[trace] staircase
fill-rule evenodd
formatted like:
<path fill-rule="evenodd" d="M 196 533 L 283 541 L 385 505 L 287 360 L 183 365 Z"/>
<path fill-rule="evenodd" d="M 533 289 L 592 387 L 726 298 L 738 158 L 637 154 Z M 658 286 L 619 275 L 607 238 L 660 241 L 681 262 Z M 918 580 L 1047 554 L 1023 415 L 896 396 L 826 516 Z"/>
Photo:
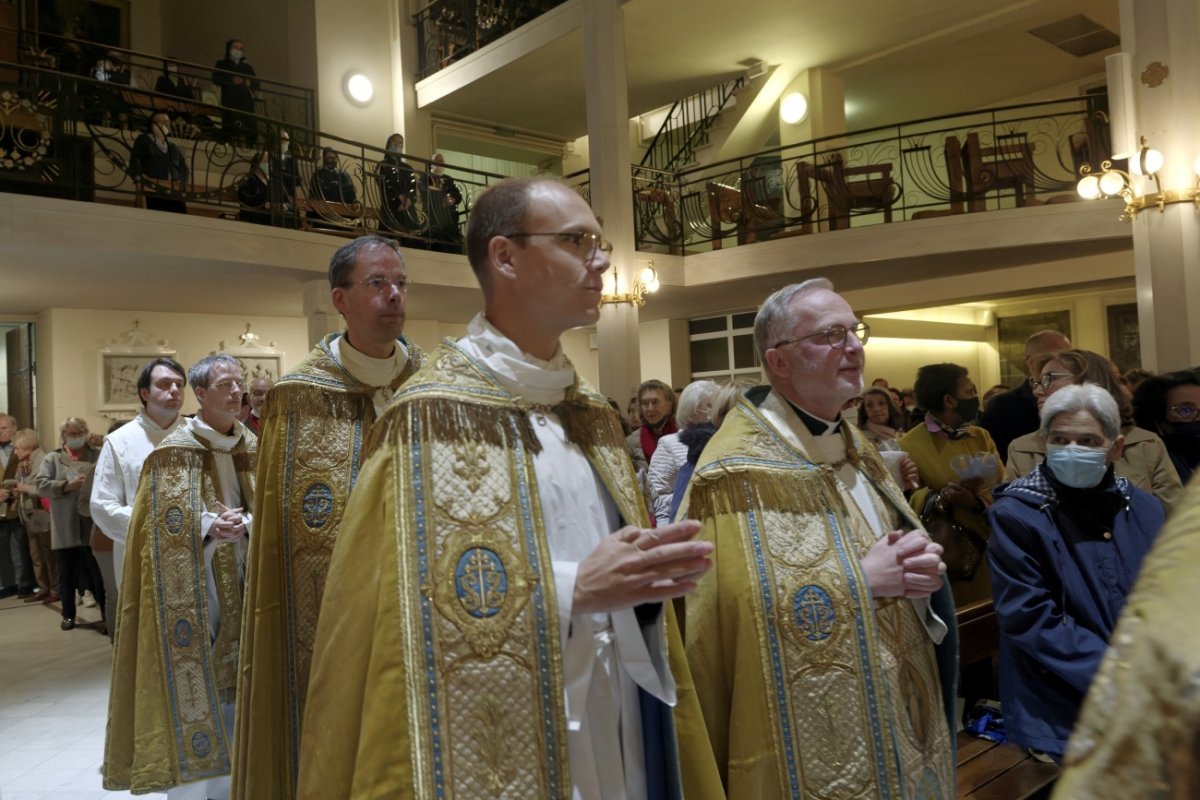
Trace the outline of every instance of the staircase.
<path fill-rule="evenodd" d="M 662 123 L 640 162 L 640 166 L 667 172 L 673 172 L 695 163 L 698 151 L 709 144 L 714 131 L 721 121 L 721 114 L 735 107 L 737 94 L 746 84 L 746 78 L 738 77 L 674 103 L 667 112 Z"/>

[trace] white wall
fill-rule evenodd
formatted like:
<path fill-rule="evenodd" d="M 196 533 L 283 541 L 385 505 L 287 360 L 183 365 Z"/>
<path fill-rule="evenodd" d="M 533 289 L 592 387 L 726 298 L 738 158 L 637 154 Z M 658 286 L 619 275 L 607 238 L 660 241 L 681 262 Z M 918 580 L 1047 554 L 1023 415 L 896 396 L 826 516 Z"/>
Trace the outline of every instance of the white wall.
<path fill-rule="evenodd" d="M 216 349 L 223 339 L 227 346 L 235 346 L 248 321 L 264 346 L 271 342 L 285 354 L 282 367 L 285 371 L 296 365 L 308 353 L 306 320 L 302 317 L 291 318 L 273 317 L 250 318 L 230 315 L 85 310 L 53 308 L 39 314 L 36 321 L 37 357 L 37 427 L 44 447 L 57 447 L 58 427 L 67 416 L 82 416 L 93 430 L 103 432 L 112 420 L 98 409 L 102 405 L 99 354 L 109 340 L 122 338 L 136 320 L 152 340 L 167 339 L 176 352 L 175 357 L 185 368 Z M 188 390 L 183 409 L 186 414 L 197 409 L 194 396 Z"/>

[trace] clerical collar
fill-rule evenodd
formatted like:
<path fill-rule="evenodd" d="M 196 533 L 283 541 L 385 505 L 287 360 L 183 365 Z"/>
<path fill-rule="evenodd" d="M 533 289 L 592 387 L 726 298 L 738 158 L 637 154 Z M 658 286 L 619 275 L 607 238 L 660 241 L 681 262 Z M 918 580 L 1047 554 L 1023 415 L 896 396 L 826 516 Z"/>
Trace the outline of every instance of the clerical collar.
<path fill-rule="evenodd" d="M 366 355 L 354 347 L 344 334 L 335 340 L 336 355 L 341 364 L 356 380 L 373 388 L 388 388 L 402 373 L 408 362 L 408 353 L 402 341 L 397 338 L 392 355 L 384 358 L 378 358 Z"/>
<path fill-rule="evenodd" d="M 812 435 L 821 436 L 836 433 L 841 430 L 842 422 L 840 414 L 838 420 L 828 421 L 808 413 L 788 399 L 789 404 Z"/>

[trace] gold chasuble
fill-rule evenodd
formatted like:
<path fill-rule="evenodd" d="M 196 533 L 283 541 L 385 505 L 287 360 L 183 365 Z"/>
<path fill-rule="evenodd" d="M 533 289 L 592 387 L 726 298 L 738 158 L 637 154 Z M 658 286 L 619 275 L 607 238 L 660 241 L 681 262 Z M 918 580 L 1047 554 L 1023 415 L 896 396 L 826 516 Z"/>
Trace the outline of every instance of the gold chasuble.
<path fill-rule="evenodd" d="M 1094 678 L 1072 734 L 1064 760 L 1064 771 L 1054 788 L 1053 800 L 1194 800 L 1200 796 L 1200 627 L 1188 609 L 1195 606 L 1200 589 L 1200 479 L 1193 478 L 1145 560 L 1110 641 L 1110 646 Z"/>
<path fill-rule="evenodd" d="M 207 565 L 201 512 L 216 510 L 224 494 L 211 445 L 185 425 L 171 432 L 145 461 L 130 522 L 113 657 L 113 672 L 103 770 L 103 788 L 146 793 L 229 774 L 231 750 L 227 732 L 233 724 L 225 715 L 235 698 L 243 597 L 238 552 L 245 542 L 209 543 L 211 565 Z M 246 509 L 254 498 L 254 461 L 257 443 L 254 434 L 239 422 L 234 424 L 241 437 L 230 452 Z M 209 606 L 214 595 L 217 620 Z"/>
<path fill-rule="evenodd" d="M 756 407 L 766 387 L 751 391 L 727 417 L 702 454 L 679 515 L 703 522 L 703 536 L 715 542 L 713 571 L 686 600 L 687 653 L 715 759 L 729 800 L 791 798 L 882 800 L 953 798 L 955 791 L 953 753 L 933 644 L 926 626 L 945 632 L 924 602 L 872 597 L 860 560 L 878 536 L 840 474 L 847 463 L 858 472 L 858 497 L 868 498 L 884 531 L 917 526 L 908 506 L 878 454 L 853 425 L 843 424 L 837 437 L 844 443 L 845 457 L 833 462 L 784 400 L 772 392 Z"/>
<path fill-rule="evenodd" d="M 294 371 L 283 377 L 269 392 L 264 409 L 258 455 L 257 492 L 248 566 L 233 768 L 233 798 L 245 800 L 289 800 L 295 796 L 301 729 L 313 646 L 328 567 L 349 494 L 358 477 L 366 434 L 376 417 L 373 396 L 379 388 L 361 383 L 338 362 L 332 344 L 341 333 L 326 336 Z M 409 361 L 388 389 L 393 392 L 419 368 L 424 358 L 420 349 L 401 338 Z"/>
<path fill-rule="evenodd" d="M 401 391 L 372 431 L 370 452 L 351 498 L 331 563 L 314 652 L 300 762 L 299 799 L 414 798 L 570 799 L 571 795 L 562 655 L 555 586 L 533 459 L 541 449 L 528 404 L 506 391 L 488 369 L 447 339 Z M 604 397 L 577 380 L 553 411 L 562 421 L 568 439 L 583 450 L 625 520 L 645 525 L 647 520 L 619 423 Z M 699 716 L 669 604 L 667 623 L 680 706 Z"/>

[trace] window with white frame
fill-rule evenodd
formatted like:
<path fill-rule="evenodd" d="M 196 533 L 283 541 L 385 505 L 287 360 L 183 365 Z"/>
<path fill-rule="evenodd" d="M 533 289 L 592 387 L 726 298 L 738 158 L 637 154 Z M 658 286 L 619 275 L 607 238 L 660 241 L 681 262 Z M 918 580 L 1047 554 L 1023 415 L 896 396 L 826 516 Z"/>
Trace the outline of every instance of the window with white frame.
<path fill-rule="evenodd" d="M 693 380 L 704 379 L 723 381 L 738 377 L 745 377 L 757 381 L 761 376 L 761 365 L 753 342 L 753 324 L 756 312 L 749 311 L 689 320 L 689 343 L 691 362 L 691 376 Z"/>

